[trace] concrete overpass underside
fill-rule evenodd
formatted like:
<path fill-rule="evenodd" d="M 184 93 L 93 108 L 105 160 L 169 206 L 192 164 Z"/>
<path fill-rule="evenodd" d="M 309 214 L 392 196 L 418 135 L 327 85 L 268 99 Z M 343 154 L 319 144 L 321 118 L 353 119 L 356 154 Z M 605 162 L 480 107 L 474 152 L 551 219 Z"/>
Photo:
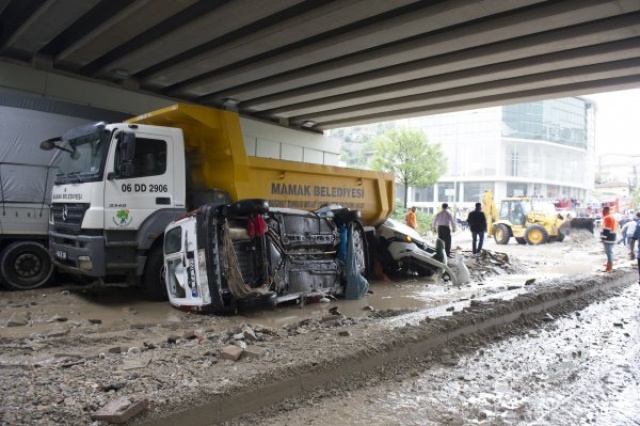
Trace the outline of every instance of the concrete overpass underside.
<path fill-rule="evenodd" d="M 407 117 L 533 100 L 640 87 L 640 0 L 631 0 L 283 0 L 0 0 L 0 77 L 9 66 L 87 82 L 98 82 L 108 88 L 238 110 L 246 115 L 290 126 L 321 130 Z M 1 88 L 47 96 L 44 82 L 30 85 L 7 72 L 0 80 Z"/>

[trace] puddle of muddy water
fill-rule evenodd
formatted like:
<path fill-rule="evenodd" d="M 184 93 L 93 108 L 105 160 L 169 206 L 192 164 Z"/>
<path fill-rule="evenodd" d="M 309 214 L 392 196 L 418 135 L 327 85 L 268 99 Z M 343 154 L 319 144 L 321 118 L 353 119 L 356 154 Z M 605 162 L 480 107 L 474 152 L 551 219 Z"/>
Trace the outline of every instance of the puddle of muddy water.
<path fill-rule="evenodd" d="M 395 310 L 415 311 L 387 320 L 388 326 L 401 326 L 405 324 L 418 322 L 426 316 L 434 317 L 452 315 L 447 309 L 452 307 L 456 310 L 460 310 L 469 304 L 471 300 L 483 300 L 494 299 L 509 300 L 527 291 L 526 282 L 534 278 L 537 282 L 568 275 L 576 275 L 594 272 L 593 257 L 587 256 L 582 257 L 572 254 L 561 255 L 568 248 L 558 245 L 551 251 L 544 247 L 535 247 L 515 245 L 506 247 L 494 244 L 501 253 L 506 250 L 521 251 L 532 250 L 549 252 L 549 258 L 555 261 L 548 264 L 537 264 L 533 273 L 496 275 L 486 279 L 482 282 L 473 282 L 460 286 L 453 286 L 433 277 L 421 278 L 409 278 L 391 281 L 378 281 L 370 282 L 370 294 L 360 300 L 351 301 L 342 299 L 328 303 L 318 303 L 301 306 L 283 305 L 273 310 L 266 310 L 242 314 L 247 322 L 267 327 L 280 327 L 300 321 L 311 316 L 327 315 L 330 308 L 338 306 L 340 313 L 353 318 L 362 318 L 369 315 L 368 307 L 376 311 Z M 566 262 L 558 265 L 558 259 Z"/>
<path fill-rule="evenodd" d="M 450 315 L 446 308 L 452 306 L 458 310 L 469 304 L 470 300 L 492 298 L 510 299 L 526 290 L 525 282 L 533 277 L 538 281 L 563 275 L 592 272 L 594 267 L 592 258 L 573 253 L 570 245 L 548 245 L 552 248 L 513 245 L 499 246 L 491 240 L 485 244 L 487 249 L 499 252 L 518 253 L 543 252 L 550 260 L 547 265 L 544 260 L 536 266 L 534 274 L 499 275 L 458 287 L 450 285 L 434 278 L 410 278 L 388 282 L 370 282 L 371 294 L 360 300 L 349 301 L 340 299 L 329 303 L 318 303 L 301 306 L 293 304 L 281 305 L 274 309 L 246 312 L 232 318 L 226 317 L 215 322 L 220 326 L 229 326 L 245 322 L 266 327 L 279 328 L 315 316 L 325 316 L 331 307 L 338 306 L 339 311 L 348 317 L 361 318 L 369 315 L 368 307 L 376 311 L 395 310 L 417 311 L 413 316 L 416 321 L 427 315 L 432 316 Z M 102 331 L 127 329 L 131 324 L 163 324 L 182 321 L 190 315 L 171 307 L 168 303 L 148 302 L 140 289 L 119 287 L 91 288 L 59 286 L 30 292 L 2 292 L 4 305 L 9 307 L 0 311 L 0 321 L 7 321 L 13 313 L 20 311 L 28 313 L 31 319 L 28 332 L 41 332 L 67 326 L 71 322 L 98 318 L 102 323 L 91 327 Z M 411 313 L 389 321 L 389 325 L 401 325 L 412 320 Z M 25 335 L 24 327 L 2 329 L 4 335 Z M 470 238 L 466 234 L 458 237 L 458 245 L 470 244 Z M 69 323 L 59 323 L 51 320 L 57 316 L 67 318 Z M 558 259 L 565 262 L 558 267 Z"/>
<path fill-rule="evenodd" d="M 359 300 L 339 300 L 328 303 L 317 303 L 300 306 L 284 305 L 272 310 L 265 310 L 242 314 L 247 322 L 267 327 L 281 327 L 314 316 L 327 315 L 330 308 L 338 306 L 339 312 L 348 317 L 363 318 L 370 314 L 369 307 L 375 311 L 398 310 L 414 311 L 389 320 L 389 326 L 397 326 L 419 321 L 426 316 L 434 317 L 452 314 L 445 309 L 453 306 L 455 310 L 460 310 L 472 300 L 496 299 L 509 300 L 526 291 L 525 283 L 530 279 L 540 280 L 563 274 L 538 273 L 534 275 L 522 274 L 497 276 L 480 283 L 474 282 L 461 286 L 455 286 L 437 281 L 431 278 L 411 279 L 389 282 L 370 282 L 370 294 Z"/>

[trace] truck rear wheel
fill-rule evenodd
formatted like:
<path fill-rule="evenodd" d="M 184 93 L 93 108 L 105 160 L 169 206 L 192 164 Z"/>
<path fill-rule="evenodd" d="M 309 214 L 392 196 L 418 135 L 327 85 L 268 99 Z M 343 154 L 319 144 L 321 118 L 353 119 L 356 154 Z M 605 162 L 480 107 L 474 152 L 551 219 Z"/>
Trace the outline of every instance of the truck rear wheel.
<path fill-rule="evenodd" d="M 528 227 L 525 233 L 525 237 L 527 241 L 527 243 L 531 245 L 535 245 L 544 244 L 548 242 L 549 236 L 545 228 L 541 225 L 532 225 Z"/>
<path fill-rule="evenodd" d="M 19 241 L 9 245 L 4 249 L 0 255 L 0 271 L 2 282 L 8 287 L 15 290 L 25 290 L 38 288 L 46 284 L 53 274 L 54 268 L 51 256 L 47 249 L 42 244 L 32 241 Z"/>
<path fill-rule="evenodd" d="M 168 300 L 168 295 L 164 277 L 164 261 L 163 257 L 162 246 L 158 245 L 150 250 L 146 260 L 144 272 L 142 279 L 142 283 L 149 298 L 154 301 L 164 301 Z"/>
<path fill-rule="evenodd" d="M 499 224 L 495 226 L 494 234 L 494 238 L 497 244 L 501 244 L 503 245 L 508 244 L 510 237 L 510 233 L 509 228 L 505 225 L 503 224 Z"/>

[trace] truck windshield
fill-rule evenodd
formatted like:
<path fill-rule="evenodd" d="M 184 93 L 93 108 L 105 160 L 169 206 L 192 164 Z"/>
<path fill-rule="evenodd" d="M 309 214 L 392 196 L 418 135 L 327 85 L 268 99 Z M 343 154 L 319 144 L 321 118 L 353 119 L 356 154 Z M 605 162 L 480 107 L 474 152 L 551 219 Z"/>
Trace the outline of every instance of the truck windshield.
<path fill-rule="evenodd" d="M 55 180 L 55 184 L 74 183 L 101 180 L 108 149 L 111 132 L 105 128 L 105 123 L 97 123 L 72 129 L 63 135 L 62 142 L 71 153 L 62 153 L 58 166 L 58 173 Z"/>

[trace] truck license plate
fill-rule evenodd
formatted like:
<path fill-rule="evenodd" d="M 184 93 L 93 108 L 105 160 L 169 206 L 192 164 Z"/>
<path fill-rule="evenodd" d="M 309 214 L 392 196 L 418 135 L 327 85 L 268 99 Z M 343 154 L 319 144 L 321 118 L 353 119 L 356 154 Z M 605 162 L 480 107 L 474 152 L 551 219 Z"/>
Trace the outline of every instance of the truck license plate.
<path fill-rule="evenodd" d="M 65 260 L 67 259 L 67 253 L 64 251 L 59 250 L 55 252 L 56 257 L 60 259 Z"/>

